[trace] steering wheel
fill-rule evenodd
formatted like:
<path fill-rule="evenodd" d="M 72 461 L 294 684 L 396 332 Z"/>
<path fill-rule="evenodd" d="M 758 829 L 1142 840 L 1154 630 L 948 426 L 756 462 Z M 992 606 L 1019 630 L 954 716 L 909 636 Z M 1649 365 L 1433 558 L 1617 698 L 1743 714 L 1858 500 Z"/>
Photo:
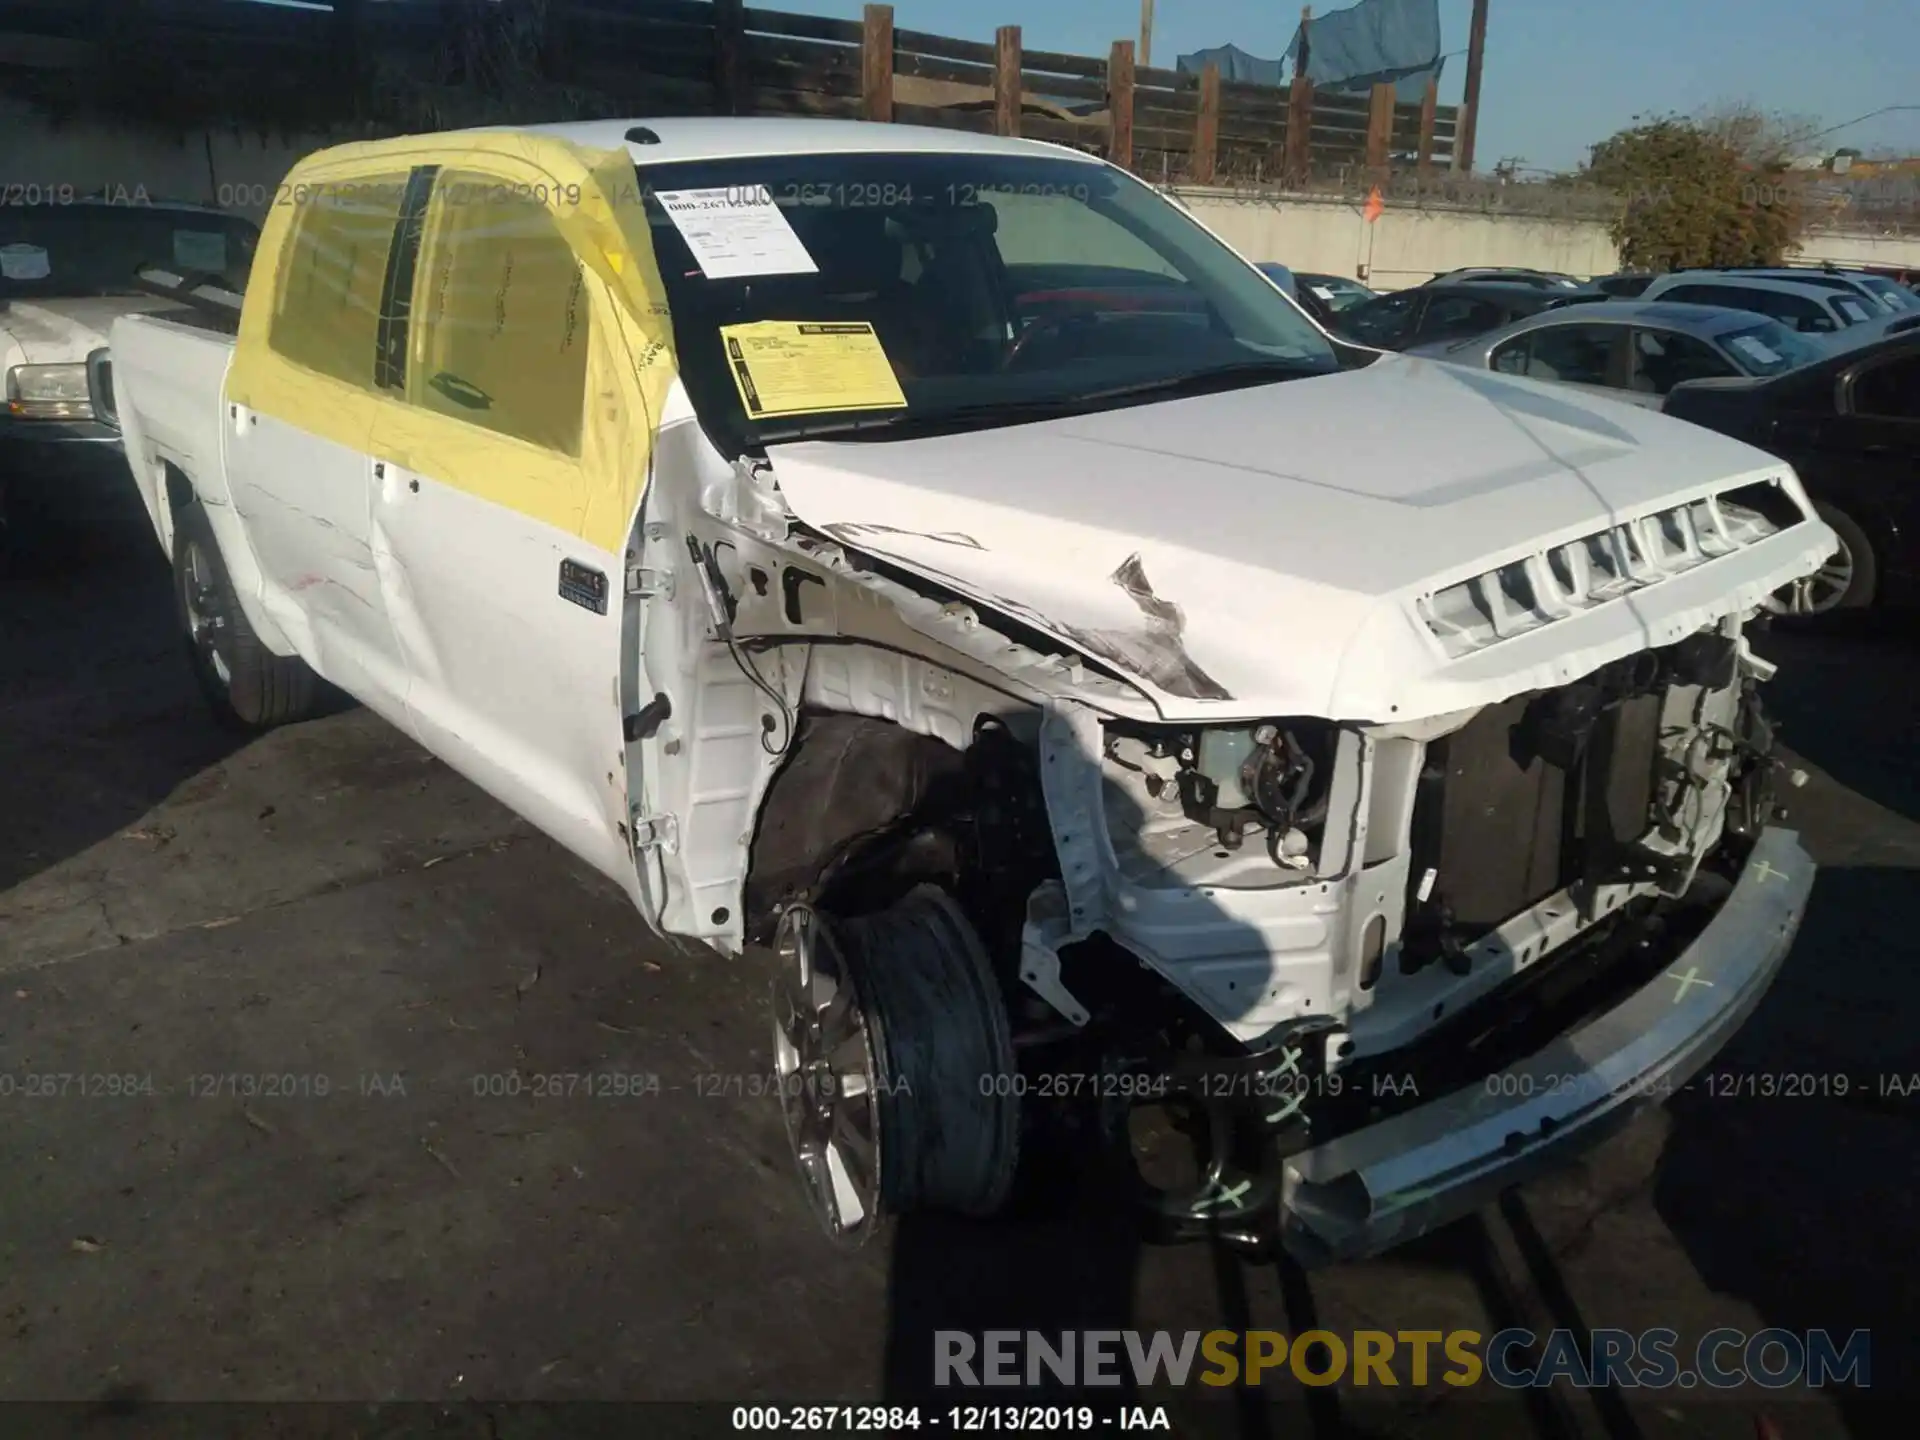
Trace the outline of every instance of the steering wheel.
<path fill-rule="evenodd" d="M 1096 321 L 1095 312 L 1088 310 L 1064 310 L 1038 316 L 1032 320 L 1008 348 L 1002 358 L 1000 368 L 1003 372 L 1015 369 L 1034 341 L 1042 334 L 1058 336 L 1064 335 L 1070 323 L 1079 323 L 1090 328 Z"/>

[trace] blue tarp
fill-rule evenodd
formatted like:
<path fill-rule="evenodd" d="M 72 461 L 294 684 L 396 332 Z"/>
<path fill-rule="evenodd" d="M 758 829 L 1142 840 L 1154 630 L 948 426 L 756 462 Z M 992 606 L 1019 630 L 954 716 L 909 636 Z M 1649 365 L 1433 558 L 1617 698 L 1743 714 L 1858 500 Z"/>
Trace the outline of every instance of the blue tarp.
<path fill-rule="evenodd" d="M 1419 103 L 1430 79 L 1438 79 L 1443 66 L 1438 0 L 1361 0 L 1355 6 L 1310 20 L 1307 28 L 1308 50 L 1307 74 L 1317 88 L 1342 93 L 1367 93 L 1375 83 L 1394 83 L 1399 102 Z M 1224 80 L 1281 86 L 1291 82 L 1301 37 L 1298 29 L 1281 59 L 1261 59 L 1230 44 L 1179 56 L 1176 63 L 1182 73 L 1197 73 L 1210 63 L 1217 65 Z"/>

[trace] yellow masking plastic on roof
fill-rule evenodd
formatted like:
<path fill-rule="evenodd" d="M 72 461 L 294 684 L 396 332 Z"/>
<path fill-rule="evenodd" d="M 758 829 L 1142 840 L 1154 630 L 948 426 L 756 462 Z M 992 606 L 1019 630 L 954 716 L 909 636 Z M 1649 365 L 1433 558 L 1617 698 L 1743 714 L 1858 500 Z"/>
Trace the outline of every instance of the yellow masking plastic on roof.
<path fill-rule="evenodd" d="M 891 364 L 872 325 L 865 322 L 801 322 L 767 321 L 720 327 L 734 381 L 750 419 L 850 410 L 904 408 L 907 403 Z"/>
<path fill-rule="evenodd" d="M 631 158 L 622 150 L 596 150 L 549 137 L 503 130 L 350 144 L 320 152 L 295 166 L 265 223 L 228 383 L 233 402 L 543 522 L 613 555 L 623 547 L 647 475 L 658 419 L 677 370 L 668 307 Z M 438 166 L 408 296 L 387 296 L 389 241 L 414 166 Z"/>

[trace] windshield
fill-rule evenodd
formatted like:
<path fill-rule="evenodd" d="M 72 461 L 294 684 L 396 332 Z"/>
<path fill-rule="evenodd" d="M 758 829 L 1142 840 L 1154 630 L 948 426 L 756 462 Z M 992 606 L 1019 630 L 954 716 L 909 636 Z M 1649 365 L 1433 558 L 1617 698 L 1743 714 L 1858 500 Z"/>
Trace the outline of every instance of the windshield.
<path fill-rule="evenodd" d="M 140 293 L 133 280 L 139 268 L 151 264 L 218 275 L 230 289 L 243 290 L 259 233 L 249 221 L 216 213 L 151 206 L 79 203 L 70 205 L 0 207 L 0 299 L 77 298 Z"/>
<path fill-rule="evenodd" d="M 1741 369 L 1749 376 L 1770 377 L 1822 358 L 1828 353 L 1825 348 L 1775 321 L 1768 320 L 1719 335 L 1718 344 L 1735 358 Z"/>
<path fill-rule="evenodd" d="M 1326 338 L 1272 283 L 1149 187 L 1107 166 L 1065 159 L 956 152 L 773 156 L 639 168 L 657 257 L 667 288 L 681 373 L 703 423 L 723 451 L 800 436 L 867 431 L 876 439 L 930 429 L 982 428 L 1023 418 L 1151 400 L 1191 387 L 1251 384 L 1335 371 L 1339 364 Z"/>

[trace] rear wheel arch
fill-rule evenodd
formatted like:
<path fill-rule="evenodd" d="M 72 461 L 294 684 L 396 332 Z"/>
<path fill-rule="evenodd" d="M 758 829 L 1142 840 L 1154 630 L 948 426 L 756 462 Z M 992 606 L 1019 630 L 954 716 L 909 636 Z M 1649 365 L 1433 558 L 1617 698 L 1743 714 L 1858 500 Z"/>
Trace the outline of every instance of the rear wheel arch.
<path fill-rule="evenodd" d="M 318 704 L 319 678 L 298 655 L 276 655 L 263 641 L 247 616 L 207 508 L 191 498 L 174 511 L 171 542 L 175 601 L 192 671 L 215 718 L 227 727 L 245 732 L 258 732 L 308 717 Z"/>

